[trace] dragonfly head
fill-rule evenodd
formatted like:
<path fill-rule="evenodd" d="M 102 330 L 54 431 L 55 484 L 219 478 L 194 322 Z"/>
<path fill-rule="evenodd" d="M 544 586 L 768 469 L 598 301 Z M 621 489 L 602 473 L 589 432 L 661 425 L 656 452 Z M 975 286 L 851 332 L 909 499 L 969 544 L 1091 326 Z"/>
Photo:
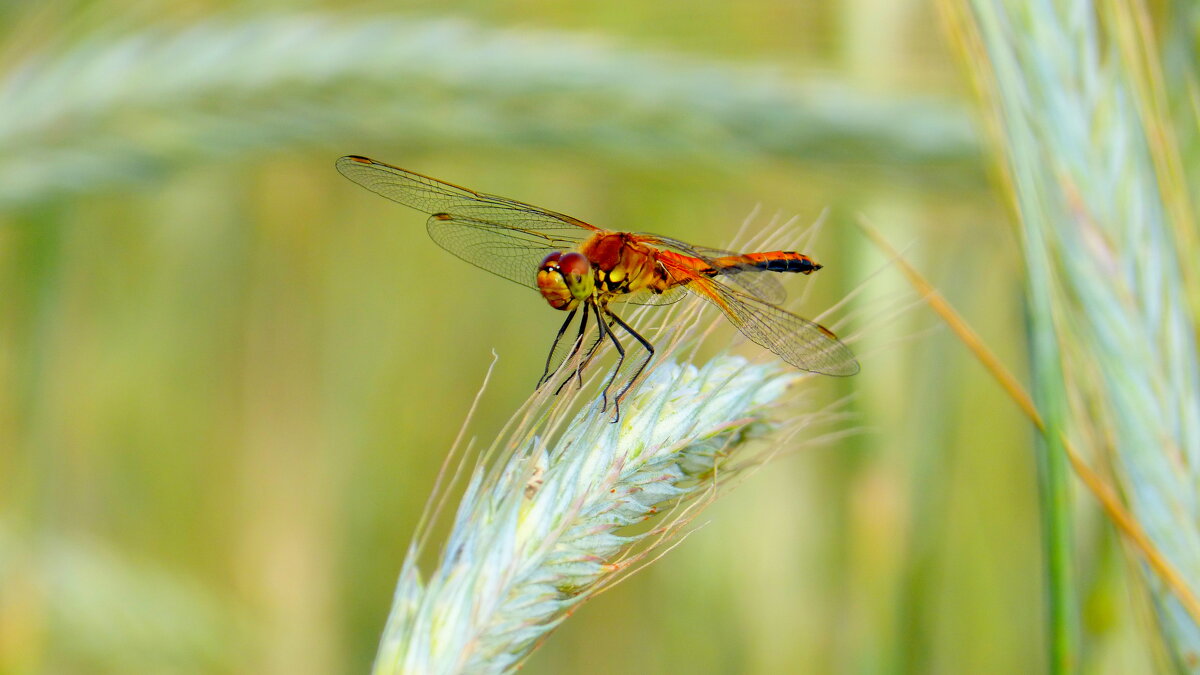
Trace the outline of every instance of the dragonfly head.
<path fill-rule="evenodd" d="M 594 277 L 591 264 L 586 256 L 577 252 L 553 252 L 543 259 L 537 275 L 537 285 L 543 296 L 552 307 L 562 310 L 574 309 L 581 302 L 592 296 L 594 291 Z"/>

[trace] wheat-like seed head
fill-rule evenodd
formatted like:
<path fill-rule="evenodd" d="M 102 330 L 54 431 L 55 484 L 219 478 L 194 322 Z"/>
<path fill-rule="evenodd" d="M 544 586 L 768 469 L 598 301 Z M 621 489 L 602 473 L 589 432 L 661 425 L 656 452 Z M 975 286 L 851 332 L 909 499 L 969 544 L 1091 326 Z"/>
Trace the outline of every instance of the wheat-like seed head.
<path fill-rule="evenodd" d="M 1195 110 L 1172 121 L 1164 92 L 1155 90 L 1156 50 L 1139 4 L 1114 3 L 1098 10 L 1091 2 L 1026 3 L 974 0 L 970 2 L 986 54 L 977 54 L 990 74 L 1010 183 L 1020 216 L 1029 280 L 1036 391 L 1053 437 L 1061 428 L 1078 447 L 1090 447 L 1094 461 L 1109 462 L 1139 523 L 1173 567 L 1198 590 L 1200 572 L 1200 378 L 1196 340 L 1196 224 L 1181 167 L 1198 158 L 1182 158 L 1171 127 L 1195 128 Z M 1200 651 L 1200 629 L 1173 594 L 1153 576 L 1149 577 L 1166 636 L 1181 664 L 1195 664 Z"/>
<path fill-rule="evenodd" d="M 375 673 L 499 673 L 512 671 L 572 609 L 647 560 L 646 555 L 679 534 L 699 504 L 691 499 L 709 494 L 771 446 L 749 442 L 781 431 L 768 415 L 787 390 L 805 376 L 777 364 L 757 365 L 726 355 L 699 367 L 663 362 L 624 403 L 619 424 L 594 404 L 579 412 L 556 436 L 546 436 L 542 425 L 522 425 L 500 445 L 508 450 L 495 467 L 478 466 L 469 480 L 438 565 L 426 579 L 416 568 L 416 546 L 404 567 L 375 667 Z M 673 511 L 652 529 L 631 529 L 668 508 Z M 791 429 L 818 419 L 815 415 L 789 419 Z"/>

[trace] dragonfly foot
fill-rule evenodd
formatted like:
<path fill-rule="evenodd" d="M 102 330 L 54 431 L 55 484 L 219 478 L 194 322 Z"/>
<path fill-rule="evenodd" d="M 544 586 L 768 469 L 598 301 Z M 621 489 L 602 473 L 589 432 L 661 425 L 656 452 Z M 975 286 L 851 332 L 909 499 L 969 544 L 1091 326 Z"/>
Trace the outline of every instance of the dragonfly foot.
<path fill-rule="evenodd" d="M 562 381 L 555 391 L 556 396 L 562 393 L 562 392 L 575 378 L 578 371 L 575 372 L 577 373 L 569 375 L 566 379 Z"/>

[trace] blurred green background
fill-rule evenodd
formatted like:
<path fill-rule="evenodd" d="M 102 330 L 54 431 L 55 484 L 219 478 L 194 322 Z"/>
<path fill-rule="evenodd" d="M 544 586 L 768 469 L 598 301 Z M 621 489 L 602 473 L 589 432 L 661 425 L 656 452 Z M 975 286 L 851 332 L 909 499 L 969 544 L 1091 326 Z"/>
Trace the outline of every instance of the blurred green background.
<path fill-rule="evenodd" d="M 371 662 L 406 545 L 432 481 L 495 352 L 500 359 L 471 433 L 486 442 L 531 390 L 561 317 L 534 294 L 455 260 L 425 236 L 422 216 L 366 192 L 333 171 L 338 155 L 359 153 L 477 189 L 542 205 L 606 227 L 658 233 L 722 247 L 758 205 L 757 228 L 777 216 L 812 223 L 828 208 L 828 222 L 809 252 L 827 267 L 816 277 L 787 281 L 793 297 L 814 286 L 797 311 L 812 317 L 858 288 L 838 332 L 853 337 L 864 368 L 853 380 L 817 379 L 814 400 L 850 395 L 856 435 L 783 457 L 708 510 L 707 525 L 659 563 L 579 610 L 526 665 L 526 673 L 1032 672 L 1045 668 L 1043 589 L 1031 428 L 950 335 L 916 302 L 912 292 L 853 225 L 861 213 L 900 246 L 1018 373 L 1025 372 L 1020 257 L 1005 207 L 993 188 L 972 92 L 928 2 L 880 0 L 654 3 L 599 1 L 340 3 L 98 2 L 0 3 L 0 673 L 217 672 L 362 673 Z M 1099 522 L 1081 522 L 1088 673 L 1147 668 L 1134 625 L 1144 611 L 1122 582 L 1126 563 Z"/>

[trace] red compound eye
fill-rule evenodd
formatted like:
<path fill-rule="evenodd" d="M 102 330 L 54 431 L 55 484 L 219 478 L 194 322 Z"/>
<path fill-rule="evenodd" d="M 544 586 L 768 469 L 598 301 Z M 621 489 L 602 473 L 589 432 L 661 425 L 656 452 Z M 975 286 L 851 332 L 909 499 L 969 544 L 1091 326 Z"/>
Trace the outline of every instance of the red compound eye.
<path fill-rule="evenodd" d="M 540 269 L 557 268 L 560 259 L 563 255 L 562 253 L 557 251 L 549 254 L 544 258 L 540 266 Z"/>
<path fill-rule="evenodd" d="M 586 276 L 590 274 L 591 265 L 588 259 L 583 254 L 576 252 L 570 252 L 562 255 L 559 261 L 559 267 L 562 274 L 567 275 L 571 275 Z"/>

